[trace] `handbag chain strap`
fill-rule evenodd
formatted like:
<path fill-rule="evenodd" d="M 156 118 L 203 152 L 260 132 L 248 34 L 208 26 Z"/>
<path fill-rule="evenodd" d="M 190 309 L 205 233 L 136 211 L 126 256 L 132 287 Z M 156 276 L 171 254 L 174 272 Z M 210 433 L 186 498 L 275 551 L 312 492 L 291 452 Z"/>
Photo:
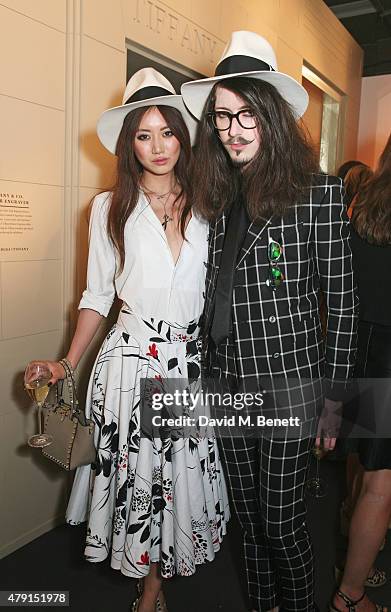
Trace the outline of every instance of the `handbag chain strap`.
<path fill-rule="evenodd" d="M 71 410 L 73 416 L 76 416 L 80 424 L 84 426 L 87 426 L 89 422 L 87 418 L 84 410 L 80 408 L 76 389 L 76 385 L 73 368 L 69 361 L 65 357 L 58 362 L 63 366 L 66 374 L 66 381 L 68 388 Z"/>
<path fill-rule="evenodd" d="M 70 363 L 67 359 L 62 359 L 58 362 L 63 366 L 66 374 L 66 383 L 68 388 L 70 405 L 71 405 L 72 413 L 78 412 L 79 407 L 79 403 L 77 397 L 76 390 L 76 386 L 73 369 Z"/>

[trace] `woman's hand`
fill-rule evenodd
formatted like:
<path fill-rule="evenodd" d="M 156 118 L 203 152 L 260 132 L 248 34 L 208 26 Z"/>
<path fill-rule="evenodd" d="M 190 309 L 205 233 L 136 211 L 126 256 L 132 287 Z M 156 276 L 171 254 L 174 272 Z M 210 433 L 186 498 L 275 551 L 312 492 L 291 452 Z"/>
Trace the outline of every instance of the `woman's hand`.
<path fill-rule="evenodd" d="M 67 354 L 66 358 L 75 370 L 86 349 L 89 345 L 97 330 L 103 317 L 96 311 L 89 309 L 82 309 L 79 314 L 76 331 L 73 337 L 71 345 Z M 49 369 L 52 375 L 48 383 L 49 386 L 56 384 L 58 380 L 66 379 L 66 372 L 60 362 L 56 361 L 48 361 L 42 360 L 34 362 L 46 365 Z"/>
<path fill-rule="evenodd" d="M 64 379 L 66 375 L 64 368 L 60 363 L 55 361 L 38 360 L 30 363 L 35 363 L 44 364 L 51 372 L 52 376 L 48 384 L 50 386 L 54 384 L 59 380 Z"/>

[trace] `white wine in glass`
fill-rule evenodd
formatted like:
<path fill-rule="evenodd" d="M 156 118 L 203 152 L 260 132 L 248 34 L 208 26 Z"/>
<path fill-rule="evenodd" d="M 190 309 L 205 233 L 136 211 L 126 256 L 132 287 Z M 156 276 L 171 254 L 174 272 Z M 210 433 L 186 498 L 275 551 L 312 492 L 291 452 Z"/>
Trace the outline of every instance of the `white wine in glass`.
<path fill-rule="evenodd" d="M 28 394 L 38 407 L 38 417 L 39 433 L 32 436 L 28 439 L 28 443 L 31 447 L 38 448 L 43 448 L 53 443 L 53 437 L 42 432 L 42 408 L 49 392 L 48 383 L 52 377 L 52 373 L 45 364 L 37 362 L 30 362 L 25 370 L 24 381 L 24 386 Z"/>

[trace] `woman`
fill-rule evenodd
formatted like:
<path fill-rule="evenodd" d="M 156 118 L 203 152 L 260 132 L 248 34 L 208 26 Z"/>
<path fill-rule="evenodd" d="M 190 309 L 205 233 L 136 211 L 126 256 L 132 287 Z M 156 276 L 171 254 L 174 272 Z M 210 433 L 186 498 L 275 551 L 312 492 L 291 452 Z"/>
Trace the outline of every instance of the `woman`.
<path fill-rule="evenodd" d="M 207 245 L 207 225 L 191 213 L 191 185 L 188 172 L 191 164 L 191 146 L 188 128 L 193 132 L 194 124 L 182 101 L 165 77 L 150 67 L 137 72 L 128 82 L 122 106 L 107 110 L 99 120 L 98 134 L 105 147 L 118 156 L 118 177 L 112 192 L 102 193 L 95 198 L 91 215 L 87 286 L 79 306 L 80 312 L 76 331 L 66 358 L 75 369 L 97 329 L 103 316 L 107 316 L 116 293 L 123 302 L 118 320 L 107 336 L 97 357 L 90 380 L 86 410 L 96 422 L 97 465 L 78 468 L 67 512 L 67 522 L 77 524 L 89 517 L 85 557 L 92 562 L 103 561 L 111 553 L 111 566 L 128 576 L 139 578 L 139 597 L 133 602 L 132 611 L 149 612 L 166 609 L 161 589 L 162 577 L 193 574 L 196 565 L 213 559 L 225 533 L 229 513 L 225 486 L 214 439 L 179 435 L 156 439 L 143 424 L 154 412 L 143 401 L 140 379 L 153 379 L 160 390 L 164 390 L 167 379 L 178 379 L 182 387 L 199 376 L 198 330 L 202 311 Z M 62 365 L 49 361 L 53 383 L 64 376 Z"/>
<path fill-rule="evenodd" d="M 358 285 L 360 305 L 359 342 L 355 374 L 357 378 L 391 378 L 391 289 L 387 280 L 391 266 L 391 136 L 380 158 L 378 167 L 372 179 L 367 182 L 357 196 L 353 209 L 351 242 L 355 272 Z M 347 557 L 340 588 L 336 592 L 330 610 L 336 610 L 385 611 L 386 607 L 372 603 L 365 594 L 364 585 L 376 570 L 373 566 L 378 551 L 387 531 L 391 512 L 391 437 L 380 439 L 374 436 L 355 441 L 360 462 L 363 468 L 363 479 L 360 494 L 351 519 Z M 375 415 L 377 432 L 390 432 L 388 412 L 391 400 L 391 391 L 388 383 L 377 388 L 373 386 L 373 394 L 361 395 L 359 421 L 362 426 L 365 418 L 371 421 Z M 377 398 L 377 402 L 371 402 L 371 395 Z"/>

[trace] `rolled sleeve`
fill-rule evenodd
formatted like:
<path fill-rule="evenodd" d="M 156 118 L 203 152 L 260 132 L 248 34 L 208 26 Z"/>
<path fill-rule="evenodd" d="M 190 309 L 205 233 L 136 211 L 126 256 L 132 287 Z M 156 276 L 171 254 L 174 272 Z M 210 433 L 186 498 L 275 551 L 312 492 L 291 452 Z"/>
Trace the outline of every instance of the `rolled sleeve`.
<path fill-rule="evenodd" d="M 95 197 L 92 207 L 89 228 L 89 246 L 87 276 L 87 286 L 83 293 L 78 309 L 88 308 L 96 311 L 103 316 L 107 317 L 115 297 L 115 283 L 116 261 L 115 251 L 107 233 L 107 216 L 110 200 L 110 193 L 106 192 Z"/>

